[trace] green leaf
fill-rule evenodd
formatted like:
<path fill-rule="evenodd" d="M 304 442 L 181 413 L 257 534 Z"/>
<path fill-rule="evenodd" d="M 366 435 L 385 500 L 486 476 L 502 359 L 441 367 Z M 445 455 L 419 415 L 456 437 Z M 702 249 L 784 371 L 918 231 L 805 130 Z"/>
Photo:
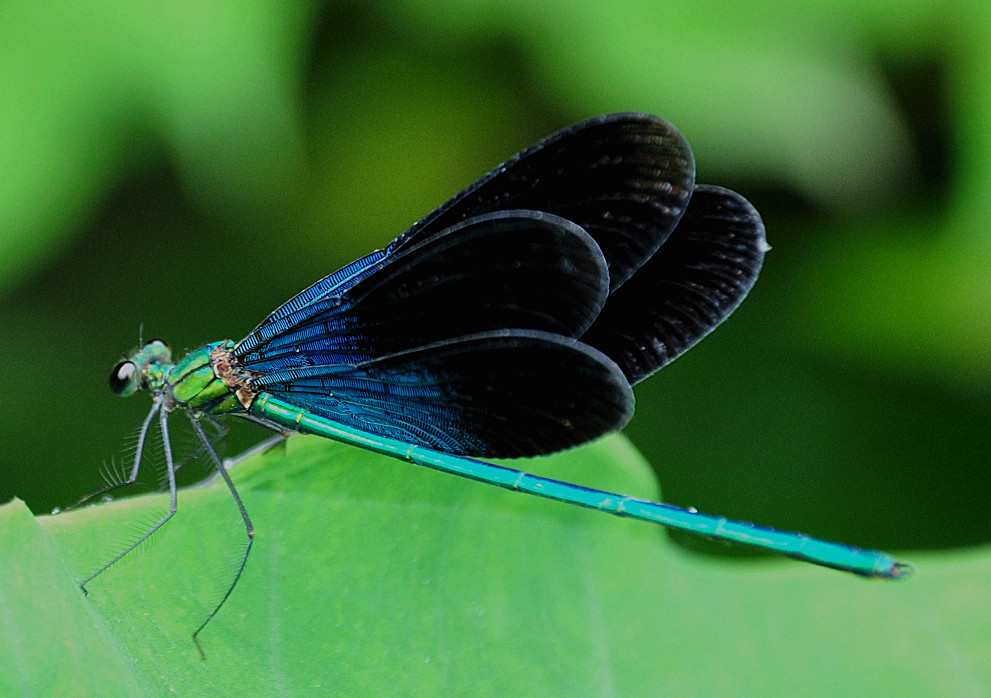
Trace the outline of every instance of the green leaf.
<path fill-rule="evenodd" d="M 805 695 L 956 694 L 991 684 L 991 614 L 983 599 L 991 560 L 988 550 L 916 558 L 920 573 L 904 583 L 876 583 L 786 560 L 740 564 L 685 554 L 655 527 L 492 488 L 309 437 L 294 437 L 287 448 L 247 461 L 232 472 L 259 533 L 246 572 L 230 600 L 201 636 L 208 660 L 201 662 L 190 636 L 230 583 L 245 537 L 227 490 L 220 481 L 180 492 L 179 514 L 160 534 L 92 583 L 85 598 L 66 574 L 62 554 L 77 579 L 94 570 L 166 511 L 167 496 L 137 497 L 33 522 L 18 502 L 0 511 L 0 543 L 6 554 L 0 583 L 6 632 L 2 656 L 15 658 L 0 674 L 19 693 L 96 692 L 197 695 L 531 695 L 800 694 Z M 583 449 L 527 463 L 534 472 L 643 496 L 654 496 L 648 467 L 622 437 L 611 437 Z"/>
<path fill-rule="evenodd" d="M 16 500 L 0 508 L 0 548 L 4 552 L 0 575 L 0 695 L 40 696 L 106 694 L 137 695 L 140 684 L 127 661 L 128 655 L 116 644 L 112 634 L 98 611 L 84 601 L 57 547 L 22 502 Z"/>

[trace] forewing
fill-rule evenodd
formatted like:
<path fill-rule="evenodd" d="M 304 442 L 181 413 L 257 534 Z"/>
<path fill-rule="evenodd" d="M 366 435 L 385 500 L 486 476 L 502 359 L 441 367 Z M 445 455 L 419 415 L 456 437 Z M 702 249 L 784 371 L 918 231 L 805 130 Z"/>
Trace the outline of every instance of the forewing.
<path fill-rule="evenodd" d="M 517 330 L 476 334 L 382 357 L 356 365 L 333 365 L 285 369 L 258 378 L 252 385 L 340 423 L 452 454 L 491 457 L 523 457 L 544 454 L 574 446 L 623 427 L 633 414 L 633 395 L 625 376 L 608 357 L 580 342 L 549 333 Z"/>
<path fill-rule="evenodd" d="M 491 212 L 523 209 L 560 216 L 587 231 L 598 244 L 607 263 L 609 290 L 615 290 L 660 247 L 683 214 L 694 183 L 694 162 L 689 145 L 673 125 L 649 114 L 625 113 L 596 117 L 558 132 L 504 163 L 410 228 L 385 249 L 377 251 L 320 280 L 278 308 L 236 346 L 235 354 L 253 361 L 263 357 L 280 339 L 314 318 L 332 315 L 337 304 L 344 311 L 347 290 L 392 264 L 394 256 L 411 247 L 427 243 L 465 221 Z"/>
<path fill-rule="evenodd" d="M 700 185 L 696 189 L 681 221 L 666 243 L 626 284 L 611 295 L 599 317 L 582 339 L 616 361 L 632 385 L 639 382 L 693 346 L 735 310 L 755 283 L 767 248 L 764 226 L 757 211 L 739 194 L 719 187 Z"/>

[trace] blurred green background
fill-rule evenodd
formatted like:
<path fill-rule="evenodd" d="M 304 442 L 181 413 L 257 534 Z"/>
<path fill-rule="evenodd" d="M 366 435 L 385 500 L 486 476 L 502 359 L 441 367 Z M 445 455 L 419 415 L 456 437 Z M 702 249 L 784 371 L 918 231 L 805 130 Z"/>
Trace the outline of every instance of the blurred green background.
<path fill-rule="evenodd" d="M 991 541 L 991 364 L 987 360 L 991 326 L 991 82 L 991 6 L 983 2 L 729 2 L 699 0 L 347 3 L 209 0 L 180 6 L 111 0 L 51 4 L 13 0 L 0 9 L 0 502 L 19 495 L 38 514 L 71 502 L 100 485 L 100 466 L 121 458 L 148 408 L 147 399 L 118 400 L 106 387 L 111 368 L 143 338 L 162 337 L 178 352 L 221 338 L 239 338 L 289 295 L 393 237 L 496 164 L 558 128 L 605 111 L 646 110 L 666 117 L 684 132 L 695 149 L 699 180 L 744 192 L 763 214 L 773 249 L 752 295 L 722 329 L 638 389 L 638 412 L 627 432 L 655 467 L 667 502 L 885 549 L 946 549 Z M 259 437 L 247 426 L 230 438 L 229 454 Z M 704 541 L 683 540 L 692 549 L 711 550 Z"/>

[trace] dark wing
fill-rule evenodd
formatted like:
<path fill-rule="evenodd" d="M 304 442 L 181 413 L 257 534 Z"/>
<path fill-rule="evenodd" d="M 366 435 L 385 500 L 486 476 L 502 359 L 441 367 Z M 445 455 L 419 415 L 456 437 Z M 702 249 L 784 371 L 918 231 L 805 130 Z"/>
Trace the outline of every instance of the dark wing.
<path fill-rule="evenodd" d="M 633 393 L 621 370 L 606 356 L 579 341 L 540 331 L 510 330 L 466 336 L 389 355 L 355 365 L 329 365 L 282 369 L 255 379 L 253 386 L 341 423 L 452 454 L 488 457 L 523 457 L 545 454 L 577 445 L 623 427 L 633 413 Z"/>
<path fill-rule="evenodd" d="M 754 284 L 768 248 L 763 224 L 757 211 L 739 194 L 719 187 L 700 185 L 694 192 L 684 216 L 666 243 L 626 284 L 610 296 L 600 316 L 581 340 L 600 350 L 619 364 L 631 384 L 639 382 L 683 353 L 700 340 L 736 309 Z"/>
<path fill-rule="evenodd" d="M 410 244 L 349 274 L 343 292 L 339 283 L 330 294 L 314 295 L 308 289 L 277 312 L 232 350 L 240 364 L 260 373 L 298 366 L 353 364 L 459 336 L 507 328 L 532 329 L 576 338 L 590 326 L 603 307 L 608 293 L 608 276 L 600 250 L 587 233 L 569 221 L 538 211 L 502 211 L 479 216 Z"/>
<path fill-rule="evenodd" d="M 421 237 L 486 212 L 511 209 L 526 209 L 548 212 L 571 221 L 587 231 L 598 243 L 609 266 L 610 290 L 618 288 L 661 246 L 680 218 L 693 190 L 695 171 L 691 147 L 675 127 L 657 116 L 639 113 L 622 113 L 597 117 L 559 131 L 501 165 L 410 228 L 389 246 L 390 251 L 418 241 Z"/>
<path fill-rule="evenodd" d="M 264 354 L 265 346 L 292 331 L 298 325 L 317 322 L 312 319 L 330 313 L 349 288 L 391 263 L 393 256 L 410 247 L 425 244 L 467 220 L 497 211 L 526 209 L 560 216 L 588 232 L 597 242 L 607 263 L 610 290 L 616 289 L 660 247 L 680 219 L 692 191 L 695 167 L 689 145 L 673 125 L 650 114 L 629 113 L 600 116 L 560 131 L 504 163 L 417 223 L 383 250 L 378 250 L 317 282 L 278 308 L 237 345 L 235 354 L 255 358 Z"/>

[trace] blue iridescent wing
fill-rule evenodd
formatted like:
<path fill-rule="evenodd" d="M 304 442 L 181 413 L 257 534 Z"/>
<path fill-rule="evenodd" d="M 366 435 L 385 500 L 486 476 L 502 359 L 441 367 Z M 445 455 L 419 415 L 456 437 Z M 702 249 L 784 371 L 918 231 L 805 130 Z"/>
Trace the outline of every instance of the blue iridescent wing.
<path fill-rule="evenodd" d="M 602 351 L 619 364 L 632 385 L 644 379 L 692 347 L 735 310 L 755 283 L 767 248 L 764 226 L 757 211 L 739 194 L 719 187 L 700 185 L 696 189 L 678 226 L 658 252 L 625 284 L 611 295 L 598 319 L 580 339 Z"/>
<path fill-rule="evenodd" d="M 600 313 L 608 294 L 608 276 L 601 252 L 589 235 L 573 223 L 549 214 L 531 211 L 502 211 L 479 216 L 434 234 L 357 269 L 331 294 L 318 295 L 279 311 L 232 350 L 240 364 L 260 372 L 302 366 L 361 363 L 370 359 L 468 334 L 508 328 L 536 330 L 575 337 L 583 333 Z"/>
<path fill-rule="evenodd" d="M 655 116 L 641 113 L 617 113 L 590 119 L 553 134 L 498 167 L 420 221 L 391 244 L 389 249 L 396 249 L 466 219 L 494 210 L 521 209 L 544 211 L 570 220 L 588 232 L 598 242 L 609 267 L 610 290 L 615 290 L 659 249 L 678 222 L 692 193 L 695 174 L 694 158 L 686 140 L 673 125 Z"/>
<path fill-rule="evenodd" d="M 632 415 L 634 402 L 631 388 L 616 364 L 594 349 L 574 339 L 540 331 L 508 330 L 466 336 L 389 355 L 354 365 L 327 365 L 282 369 L 255 379 L 253 386 L 336 421 L 414 444 L 422 444 L 446 453 L 487 457 L 523 457 L 544 454 L 574 446 L 623 427 Z"/>

